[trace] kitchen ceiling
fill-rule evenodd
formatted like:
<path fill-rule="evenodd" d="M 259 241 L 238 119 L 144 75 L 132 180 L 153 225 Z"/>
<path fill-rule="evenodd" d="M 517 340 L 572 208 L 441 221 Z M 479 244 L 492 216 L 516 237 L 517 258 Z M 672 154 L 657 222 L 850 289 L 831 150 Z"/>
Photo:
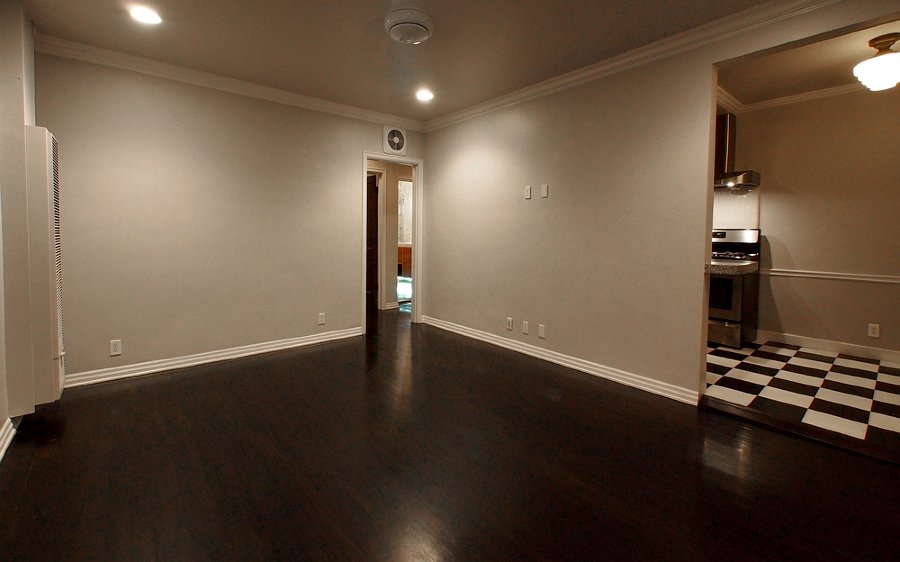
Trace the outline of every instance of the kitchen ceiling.
<path fill-rule="evenodd" d="M 876 51 L 868 45 L 869 39 L 892 32 L 900 32 L 900 20 L 795 47 L 788 46 L 770 53 L 748 56 L 718 65 L 718 85 L 745 105 L 831 88 L 859 84 L 853 74 L 853 67 L 858 63 L 873 56 Z"/>
<path fill-rule="evenodd" d="M 25 0 L 26 10 L 39 33 L 340 103 L 422 121 L 428 121 L 600 61 L 763 3 L 763 0 L 645 0 L 637 3 L 618 0 L 448 0 L 322 0 L 315 2 L 293 0 L 150 0 L 142 3 L 157 10 L 164 20 L 160 26 L 143 26 L 132 21 L 122 0 Z M 382 19 L 392 8 L 419 7 L 434 19 L 434 34 L 426 43 L 414 46 L 397 44 L 388 39 Z M 425 105 L 415 99 L 415 91 L 423 85 L 434 92 L 436 99 Z"/>

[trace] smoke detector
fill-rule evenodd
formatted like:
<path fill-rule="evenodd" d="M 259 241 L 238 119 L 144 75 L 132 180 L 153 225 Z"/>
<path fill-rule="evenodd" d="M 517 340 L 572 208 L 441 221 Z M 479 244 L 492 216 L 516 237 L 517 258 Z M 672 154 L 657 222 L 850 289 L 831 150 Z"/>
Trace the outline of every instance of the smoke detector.
<path fill-rule="evenodd" d="M 413 9 L 399 9 L 391 12 L 385 17 L 385 29 L 389 35 L 394 41 L 405 44 L 418 44 L 423 42 L 429 38 L 432 34 L 433 28 L 433 21 L 429 15 L 419 10 Z"/>

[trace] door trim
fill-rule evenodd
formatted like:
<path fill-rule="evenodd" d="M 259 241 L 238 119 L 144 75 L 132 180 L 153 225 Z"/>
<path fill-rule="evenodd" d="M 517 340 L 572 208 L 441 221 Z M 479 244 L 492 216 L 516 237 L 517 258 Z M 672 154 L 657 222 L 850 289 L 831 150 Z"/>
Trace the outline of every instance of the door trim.
<path fill-rule="evenodd" d="M 362 167 L 361 248 L 361 325 L 365 334 L 366 320 L 366 233 L 367 219 L 366 215 L 367 203 L 367 195 L 366 182 L 368 160 L 388 162 L 406 165 L 412 167 L 413 195 L 413 244 L 412 267 L 414 286 L 412 302 L 412 322 L 421 323 L 425 304 L 421 289 L 424 284 L 424 232 L 423 194 L 424 188 L 424 163 L 423 159 L 374 152 L 364 151 L 362 155 Z M 379 199 L 384 191 L 379 188 Z M 384 211 L 382 203 L 379 211 Z M 384 249 L 380 247 L 379 252 Z"/>

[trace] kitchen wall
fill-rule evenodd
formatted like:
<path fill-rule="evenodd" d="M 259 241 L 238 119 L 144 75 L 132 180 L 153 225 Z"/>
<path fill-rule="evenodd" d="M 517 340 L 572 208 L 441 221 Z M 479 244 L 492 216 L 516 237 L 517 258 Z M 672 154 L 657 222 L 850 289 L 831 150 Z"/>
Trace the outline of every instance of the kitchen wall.
<path fill-rule="evenodd" d="M 378 258 L 383 261 L 382 274 L 379 284 L 383 289 L 382 294 L 384 298 L 383 308 L 390 307 L 394 309 L 397 305 L 397 255 L 398 233 L 398 180 L 412 181 L 413 167 L 385 161 L 368 160 L 368 170 L 383 172 L 381 187 L 384 191 L 384 255 Z"/>
<path fill-rule="evenodd" d="M 362 313 L 362 152 L 381 150 L 382 125 L 300 109 L 104 66 L 39 54 L 36 63 L 38 123 L 51 129 L 60 141 L 63 184 L 63 249 L 68 371 L 74 373 L 195 354 L 361 326 Z M 409 155 L 420 158 L 423 135 L 409 132 Z M 109 357 L 110 339 L 123 339 L 124 354 Z M 317 326 L 317 313 L 327 312 L 327 325 Z"/>
<path fill-rule="evenodd" d="M 897 156 L 896 132 L 900 129 L 900 88 L 879 92 L 859 91 L 843 95 L 741 114 L 738 118 L 737 160 L 739 167 L 756 169 L 762 174 L 761 203 L 761 229 L 764 236 L 762 267 L 776 272 L 761 277 L 760 329 L 889 350 L 900 350 L 900 205 L 897 190 L 900 185 L 900 160 Z M 867 323 L 880 323 L 881 338 L 867 338 Z M 861 281 L 836 278 L 835 274 L 865 276 Z M 813 272 L 814 277 L 798 277 L 805 272 Z"/>
<path fill-rule="evenodd" d="M 848 1 L 815 10 L 574 88 L 485 114 L 428 134 L 426 156 L 425 256 L 427 316 L 482 334 L 487 339 L 504 338 L 590 363 L 592 369 L 621 376 L 638 386 L 648 378 L 663 383 L 662 393 L 683 397 L 700 391 L 706 339 L 703 265 L 709 250 L 714 63 L 772 47 L 895 11 L 895 3 Z M 550 184 L 550 199 L 523 199 L 523 185 Z M 548 325 L 547 339 L 522 335 L 519 320 Z M 510 333 L 504 328 L 507 315 L 516 319 L 516 329 Z"/>

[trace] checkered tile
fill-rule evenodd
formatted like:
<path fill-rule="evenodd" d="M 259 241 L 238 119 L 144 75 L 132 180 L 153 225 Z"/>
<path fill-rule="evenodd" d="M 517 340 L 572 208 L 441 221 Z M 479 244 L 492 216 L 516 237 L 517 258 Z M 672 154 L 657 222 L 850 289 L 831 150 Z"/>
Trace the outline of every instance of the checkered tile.
<path fill-rule="evenodd" d="M 900 364 L 774 342 L 764 344 L 738 349 L 723 347 L 707 347 L 707 385 L 706 396 L 751 409 L 785 421 L 810 425 L 900 451 Z"/>

